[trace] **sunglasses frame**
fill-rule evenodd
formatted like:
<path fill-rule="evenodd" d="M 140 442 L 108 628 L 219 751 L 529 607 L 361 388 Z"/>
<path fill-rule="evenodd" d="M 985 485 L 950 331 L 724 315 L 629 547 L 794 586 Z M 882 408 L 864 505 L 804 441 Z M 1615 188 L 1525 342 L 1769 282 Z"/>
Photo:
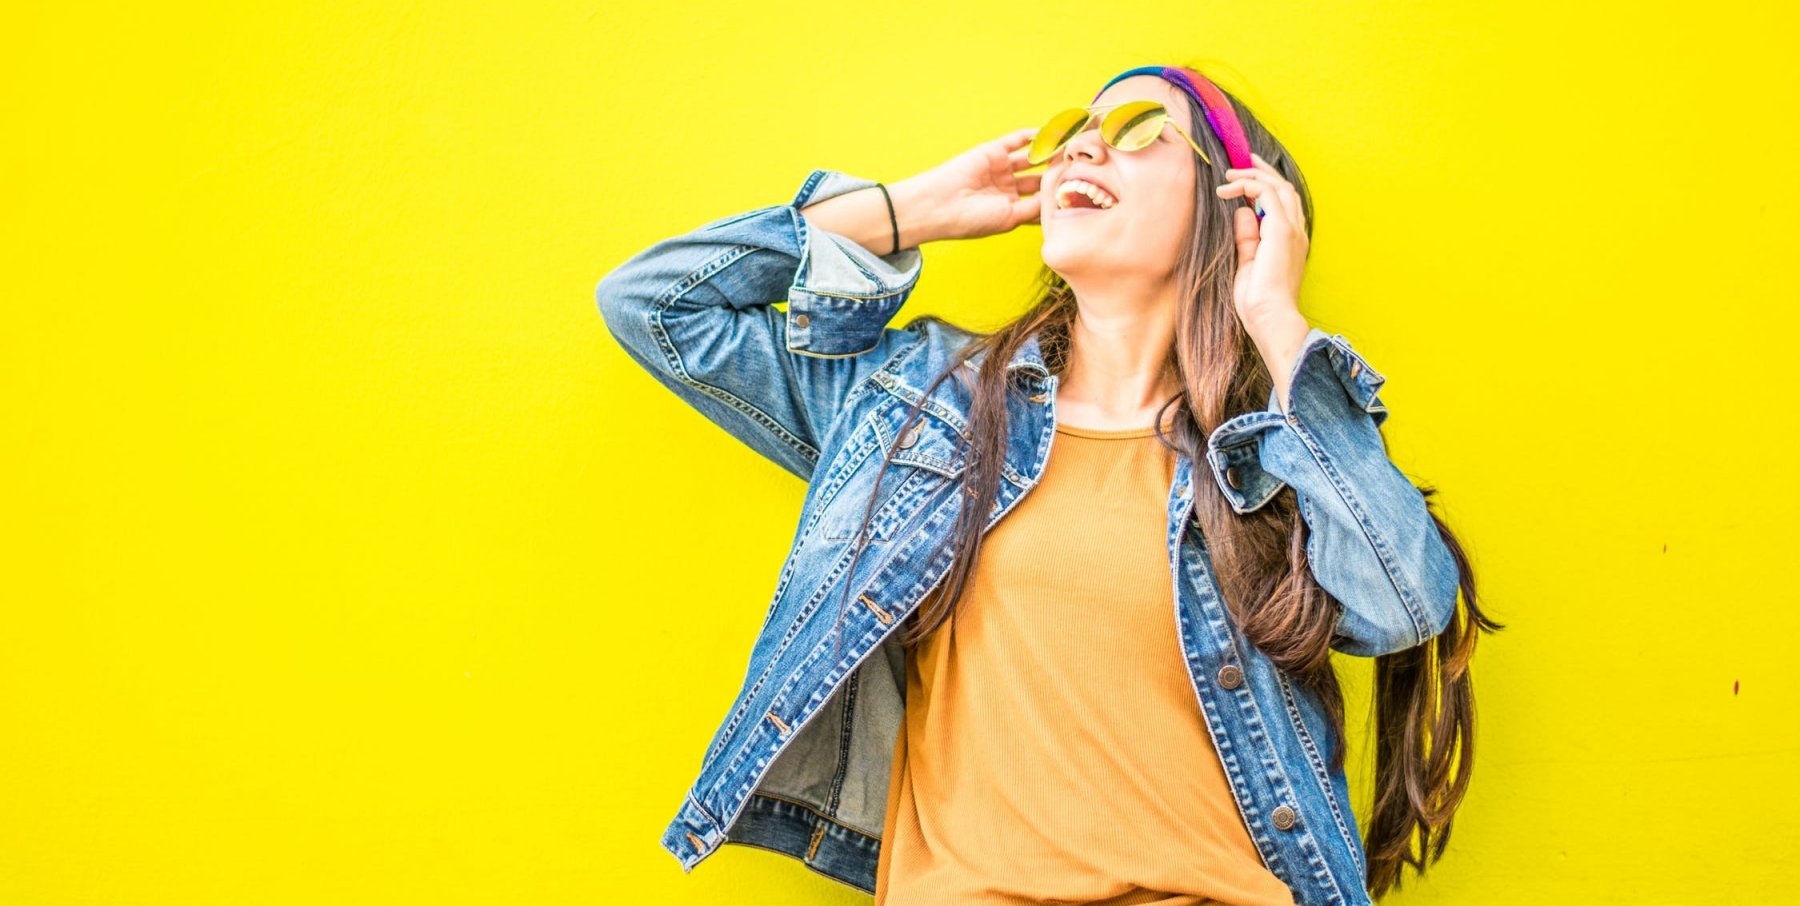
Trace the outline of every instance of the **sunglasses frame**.
<path fill-rule="evenodd" d="M 1177 125 L 1165 103 L 1145 99 L 1107 104 L 1065 108 L 1050 117 L 1033 138 L 1034 145 L 1049 126 L 1064 115 L 1078 110 L 1087 112 L 1087 117 L 1078 128 L 1068 132 L 1066 138 L 1048 151 L 1040 158 L 1033 161 L 1028 153 L 1028 162 L 1035 166 L 1053 159 L 1073 138 L 1086 131 L 1097 115 L 1096 111 L 1123 107 L 1127 105 L 1147 103 L 1159 108 L 1158 116 L 1161 121 L 1155 134 L 1159 136 L 1164 125 L 1175 130 L 1209 166 L 1213 164 L 1208 156 L 1183 128 Z M 1147 147 L 1149 143 L 1131 149 L 1121 148 L 1108 137 L 1105 127 L 1105 117 L 1101 117 L 1100 131 L 1102 139 L 1109 147 L 1128 153 Z"/>

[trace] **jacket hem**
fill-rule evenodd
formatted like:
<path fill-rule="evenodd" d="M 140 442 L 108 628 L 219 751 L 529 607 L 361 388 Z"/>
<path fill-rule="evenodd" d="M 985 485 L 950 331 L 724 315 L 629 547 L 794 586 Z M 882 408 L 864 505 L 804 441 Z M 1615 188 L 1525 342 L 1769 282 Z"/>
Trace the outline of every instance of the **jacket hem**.
<path fill-rule="evenodd" d="M 874 894 L 881 839 L 843 824 L 797 802 L 761 793 L 753 793 L 728 831 L 721 834 L 690 799 L 664 833 L 662 845 L 681 862 L 684 872 L 691 872 L 696 865 L 724 845 L 744 845 L 789 856 L 819 874 L 869 894 Z M 700 837 L 705 849 L 696 846 L 688 834 Z"/>

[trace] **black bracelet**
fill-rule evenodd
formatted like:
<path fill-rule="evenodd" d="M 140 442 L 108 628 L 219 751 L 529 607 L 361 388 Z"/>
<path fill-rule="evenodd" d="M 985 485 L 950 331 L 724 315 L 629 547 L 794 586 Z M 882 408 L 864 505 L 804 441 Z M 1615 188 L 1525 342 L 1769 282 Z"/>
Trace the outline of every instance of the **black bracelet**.
<path fill-rule="evenodd" d="M 899 248 L 898 241 L 898 235 L 897 220 L 891 198 L 885 185 L 878 182 L 876 184 L 881 190 L 887 202 L 888 212 L 890 216 L 890 221 L 893 231 L 893 241 L 894 249 L 890 252 L 890 256 L 898 252 Z"/>

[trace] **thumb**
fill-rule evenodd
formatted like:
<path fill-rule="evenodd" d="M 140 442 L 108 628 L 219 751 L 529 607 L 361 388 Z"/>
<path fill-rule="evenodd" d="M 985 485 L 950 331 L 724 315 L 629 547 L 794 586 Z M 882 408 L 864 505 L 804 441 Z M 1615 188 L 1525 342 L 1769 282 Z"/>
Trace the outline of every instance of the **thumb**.
<path fill-rule="evenodd" d="M 1041 215 L 1041 204 L 1039 198 L 1035 195 L 1030 196 L 1022 196 L 1013 203 L 1013 218 L 1015 223 L 1034 223 L 1039 222 Z"/>
<path fill-rule="evenodd" d="M 1234 240 L 1238 250 L 1238 265 L 1240 269 L 1247 267 L 1255 258 L 1260 240 L 1260 225 L 1253 209 L 1248 206 L 1239 206 L 1233 212 Z"/>

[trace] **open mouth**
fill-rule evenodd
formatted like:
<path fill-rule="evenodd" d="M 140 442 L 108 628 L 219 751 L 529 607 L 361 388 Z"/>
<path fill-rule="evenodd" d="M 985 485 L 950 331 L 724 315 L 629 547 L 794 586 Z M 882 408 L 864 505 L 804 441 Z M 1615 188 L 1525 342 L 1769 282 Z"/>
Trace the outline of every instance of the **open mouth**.
<path fill-rule="evenodd" d="M 1055 210 L 1060 211 L 1077 209 L 1104 210 L 1114 207 L 1119 202 L 1108 190 L 1095 184 L 1079 178 L 1071 178 L 1063 181 L 1057 187 L 1055 201 Z"/>

